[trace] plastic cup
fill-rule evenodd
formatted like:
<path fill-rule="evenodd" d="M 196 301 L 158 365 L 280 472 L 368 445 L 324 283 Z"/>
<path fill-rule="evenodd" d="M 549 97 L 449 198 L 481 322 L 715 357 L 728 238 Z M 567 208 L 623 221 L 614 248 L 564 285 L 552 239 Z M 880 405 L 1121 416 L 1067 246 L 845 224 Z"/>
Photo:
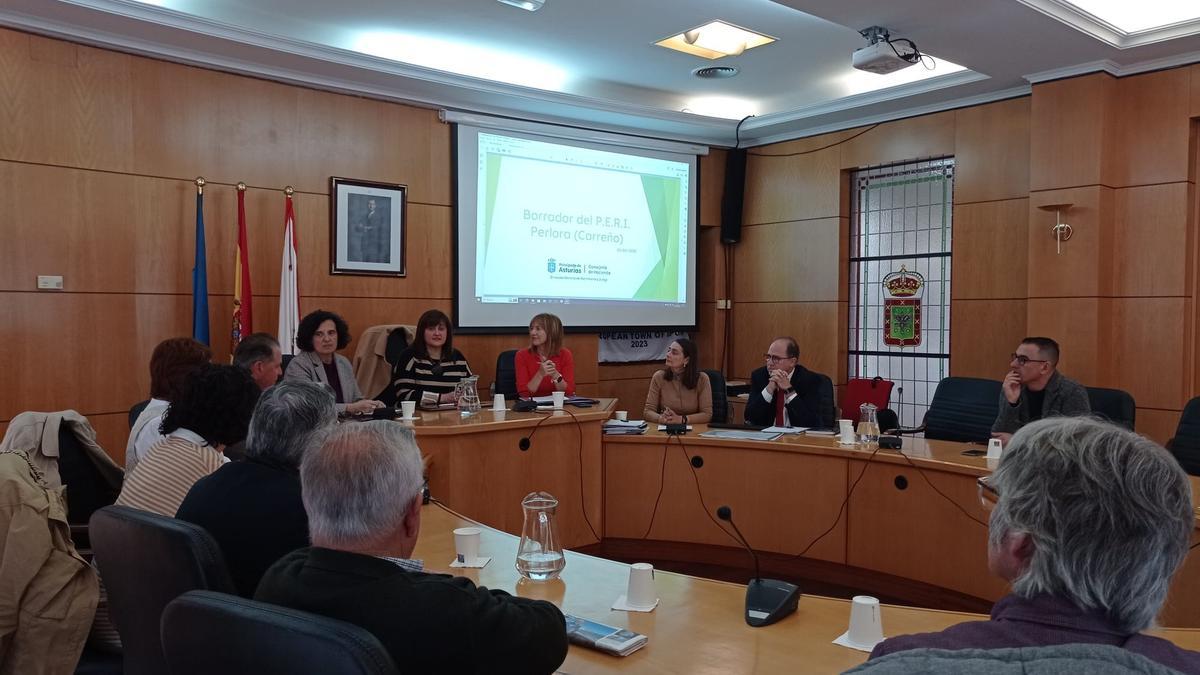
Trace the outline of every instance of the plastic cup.
<path fill-rule="evenodd" d="M 628 421 L 628 411 L 615 411 L 614 415 L 616 420 L 623 422 Z"/>
<path fill-rule="evenodd" d="M 626 598 L 627 604 L 633 607 L 646 608 L 653 607 L 657 600 L 654 578 L 654 569 L 652 565 L 647 563 L 634 563 L 630 567 Z"/>
<path fill-rule="evenodd" d="M 553 403 L 553 408 L 557 410 L 562 410 L 564 406 L 565 398 L 565 392 L 559 391 L 555 391 L 552 393 Z"/>
<path fill-rule="evenodd" d="M 851 642 L 864 648 L 871 648 L 883 640 L 879 601 L 875 598 L 870 596 L 855 596 L 852 600 L 850 619 L 847 637 Z"/>
<path fill-rule="evenodd" d="M 497 412 L 507 410 L 506 405 L 505 398 L 503 394 L 495 394 L 494 397 L 492 410 Z"/>
<path fill-rule="evenodd" d="M 402 417 L 404 419 L 412 419 L 415 417 L 416 401 L 407 400 L 409 401 L 401 401 Z"/>
<path fill-rule="evenodd" d="M 481 529 L 476 527 L 457 528 L 453 532 L 455 538 L 456 558 L 459 563 L 466 564 L 475 564 L 479 557 Z"/>

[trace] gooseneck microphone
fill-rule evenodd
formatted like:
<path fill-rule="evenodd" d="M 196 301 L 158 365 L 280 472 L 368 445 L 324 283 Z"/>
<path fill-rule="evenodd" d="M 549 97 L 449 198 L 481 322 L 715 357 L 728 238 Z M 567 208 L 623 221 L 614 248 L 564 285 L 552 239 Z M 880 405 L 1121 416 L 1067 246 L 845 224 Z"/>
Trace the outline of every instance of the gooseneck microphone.
<path fill-rule="evenodd" d="M 762 578 L 758 556 L 732 519 L 732 509 L 724 504 L 716 510 L 717 517 L 730 523 L 742 544 L 750 554 L 755 563 L 755 577 L 747 585 L 745 608 L 745 619 L 748 625 L 755 627 L 770 625 L 796 611 L 800 592 L 798 586 L 781 580 Z"/>

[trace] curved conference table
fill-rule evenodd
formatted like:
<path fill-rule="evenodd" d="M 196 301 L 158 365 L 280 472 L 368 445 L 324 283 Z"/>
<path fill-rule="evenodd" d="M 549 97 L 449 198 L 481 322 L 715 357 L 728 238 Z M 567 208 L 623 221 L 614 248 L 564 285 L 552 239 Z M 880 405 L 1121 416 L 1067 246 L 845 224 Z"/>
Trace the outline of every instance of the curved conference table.
<path fill-rule="evenodd" d="M 604 436 L 600 431 L 616 400 L 604 398 L 596 407 L 552 413 L 485 412 L 463 419 L 455 412 L 423 413 L 414 425 L 434 497 L 466 517 L 519 537 L 522 521 L 521 498 L 539 489 L 559 498 L 558 522 L 563 545 L 621 559 L 679 560 L 730 568 L 749 568 L 748 555 L 711 515 L 720 504 L 732 507 L 735 521 L 763 560 L 763 574 L 794 575 L 924 606 L 983 609 L 1006 592 L 1006 584 L 986 571 L 986 515 L 979 502 L 975 479 L 990 472 L 989 459 L 963 456 L 964 444 L 905 437 L 902 452 L 840 446 L 832 437 L 795 435 L 768 442 L 704 438 L 702 424 L 683 437 L 669 437 L 652 429 L 640 436 Z M 1200 627 L 1200 558 L 1193 553 L 1177 576 L 1160 621 L 1165 626 Z M 527 452 L 519 448 L 521 438 L 531 438 Z M 1193 478 L 1193 491 L 1200 495 L 1200 483 Z"/>

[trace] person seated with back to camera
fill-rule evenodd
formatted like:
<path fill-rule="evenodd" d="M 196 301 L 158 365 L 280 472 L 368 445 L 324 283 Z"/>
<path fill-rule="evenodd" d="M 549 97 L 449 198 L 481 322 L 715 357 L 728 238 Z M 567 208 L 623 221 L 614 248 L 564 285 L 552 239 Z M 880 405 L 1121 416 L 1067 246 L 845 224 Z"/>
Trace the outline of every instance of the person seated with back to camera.
<path fill-rule="evenodd" d="M 315 383 L 296 380 L 274 385 L 261 394 L 250 421 L 243 461 L 229 463 L 194 483 L 174 517 L 202 526 L 211 534 L 221 549 L 239 595 L 251 598 L 264 572 L 283 555 L 309 545 L 308 519 L 302 503 L 299 466 L 306 451 L 324 438 L 337 422 L 334 398 L 328 388 Z"/>
<path fill-rule="evenodd" d="M 1087 417 L 1056 417 L 1028 423 L 1014 433 L 993 475 L 979 480 L 980 499 L 989 512 L 988 570 L 1011 584 L 1011 592 L 993 605 L 990 620 L 960 623 L 941 632 L 896 636 L 877 644 L 870 657 L 897 664 L 877 672 L 905 672 L 903 652 L 919 648 L 973 651 L 955 663 L 953 651 L 937 655 L 944 672 L 956 672 L 986 655 L 974 650 L 1084 644 L 1116 646 L 1183 673 L 1200 673 L 1200 654 L 1141 632 L 1153 627 L 1170 588 L 1172 576 L 1184 561 L 1195 524 L 1191 484 L 1172 454 L 1152 441 L 1117 426 Z M 928 653 L 913 661 L 931 669 Z M 870 662 L 859 670 L 871 673 Z"/>
<path fill-rule="evenodd" d="M 568 397 L 575 394 L 575 384 L 573 358 L 570 350 L 562 346 L 564 330 L 560 319 L 552 313 L 542 313 L 534 316 L 529 325 L 530 347 L 516 352 L 515 365 L 518 394 L 523 398 L 551 395 L 555 391 L 563 391 Z"/>
<path fill-rule="evenodd" d="M 459 381 L 472 375 L 467 361 L 461 352 L 453 347 L 453 336 L 449 317 L 439 310 L 434 309 L 423 312 L 418 322 L 413 343 L 400 353 L 393 368 L 391 397 L 398 402 L 408 400 L 416 401 L 423 406 L 435 406 L 439 404 L 457 402 L 455 388 Z"/>
<path fill-rule="evenodd" d="M 364 398 L 356 379 L 349 359 L 336 352 L 348 345 L 352 339 L 347 322 L 339 314 L 319 309 L 305 316 L 297 326 L 295 344 L 302 351 L 291 360 L 284 374 L 284 380 L 305 380 L 329 386 L 334 393 L 338 414 L 366 414 L 384 406 L 383 402 Z"/>
<path fill-rule="evenodd" d="M 377 637 L 404 673 L 477 673 L 550 674 L 564 661 L 568 648 L 565 620 L 558 607 L 547 601 L 515 597 L 503 591 L 479 587 L 467 578 L 423 572 L 422 561 L 410 559 L 420 531 L 422 511 L 423 461 L 412 431 L 393 421 L 375 420 L 337 426 L 323 442 L 307 450 L 301 464 L 302 496 L 310 527 L 312 547 L 294 551 L 276 562 L 265 574 L 256 592 L 256 599 L 345 621 L 362 627 Z"/>
<path fill-rule="evenodd" d="M 188 376 L 202 365 L 211 362 L 212 353 L 209 347 L 189 337 L 163 339 L 155 348 L 150 359 L 150 400 L 137 417 L 131 428 L 126 450 L 125 469 L 130 472 L 155 444 L 164 438 L 159 429 L 164 415 L 170 403 L 178 397 Z"/>
<path fill-rule="evenodd" d="M 645 421 L 666 424 L 705 424 L 711 420 L 713 407 L 711 388 L 708 375 L 700 370 L 698 364 L 697 349 L 693 341 L 687 338 L 679 338 L 669 345 L 665 359 L 665 367 L 652 376 L 643 412 Z"/>

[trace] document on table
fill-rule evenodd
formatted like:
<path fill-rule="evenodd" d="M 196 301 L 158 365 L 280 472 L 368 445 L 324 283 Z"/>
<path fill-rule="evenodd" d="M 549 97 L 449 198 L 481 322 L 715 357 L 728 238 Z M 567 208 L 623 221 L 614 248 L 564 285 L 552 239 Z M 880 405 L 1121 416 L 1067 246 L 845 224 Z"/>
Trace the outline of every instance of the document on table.
<path fill-rule="evenodd" d="M 790 434 L 801 434 L 807 431 L 808 427 L 772 426 L 760 430 L 765 433 Z"/>

